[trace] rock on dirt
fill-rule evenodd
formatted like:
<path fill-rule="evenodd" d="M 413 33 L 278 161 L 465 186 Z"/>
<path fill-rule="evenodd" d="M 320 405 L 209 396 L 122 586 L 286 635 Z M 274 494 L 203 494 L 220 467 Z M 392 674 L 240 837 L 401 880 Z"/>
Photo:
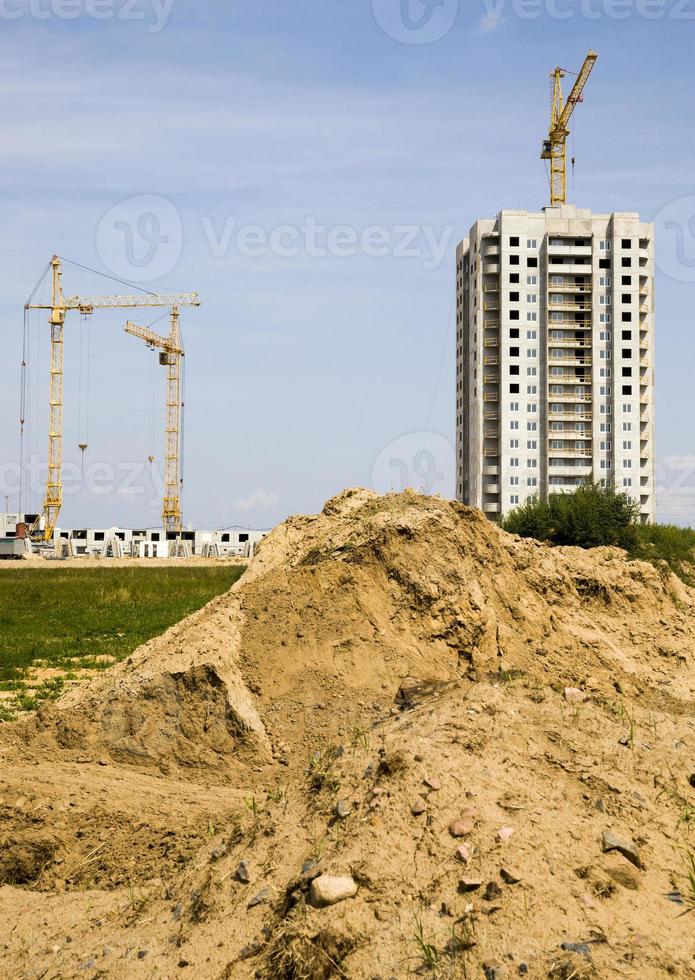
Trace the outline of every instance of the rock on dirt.
<path fill-rule="evenodd" d="M 311 904 L 317 907 L 333 905 L 344 900 L 355 896 L 359 888 L 351 876 L 333 876 L 325 874 L 314 879 L 311 884 L 310 896 Z"/>

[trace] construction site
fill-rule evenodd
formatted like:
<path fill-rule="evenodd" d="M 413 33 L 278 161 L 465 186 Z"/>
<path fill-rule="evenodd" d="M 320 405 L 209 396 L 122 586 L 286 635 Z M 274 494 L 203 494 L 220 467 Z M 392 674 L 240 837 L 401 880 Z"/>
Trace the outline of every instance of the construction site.
<path fill-rule="evenodd" d="M 184 523 L 182 496 L 182 309 L 201 305 L 197 293 L 65 296 L 62 259 L 54 255 L 24 310 L 48 314 L 50 337 L 47 474 L 42 507 L 1 517 L 0 548 L 20 560 L 0 568 L 5 597 L 0 693 L 0 976 L 27 980 L 71 978 L 245 980 L 394 980 L 414 976 L 459 980 L 574 980 L 695 977 L 695 734 L 695 550 L 676 561 L 645 538 L 653 522 L 653 237 L 638 216 L 599 218 L 567 204 L 569 122 L 598 56 L 591 50 L 566 100 L 561 67 L 551 72 L 551 123 L 541 154 L 549 165 L 550 205 L 538 214 L 506 211 L 479 221 L 456 255 L 456 373 L 457 499 L 349 488 L 328 499 L 318 513 L 290 516 L 271 530 L 197 530 Z M 157 352 L 165 379 L 161 527 L 63 528 L 64 346 L 70 342 L 69 317 L 161 306 L 170 320 L 167 335 L 128 320 L 124 331 Z M 508 514 L 586 485 L 602 495 L 614 470 L 620 473 L 632 544 L 569 545 L 551 536 L 504 530 Z M 210 576 L 179 606 L 199 571 Z M 602 320 L 609 306 L 620 327 Z"/>

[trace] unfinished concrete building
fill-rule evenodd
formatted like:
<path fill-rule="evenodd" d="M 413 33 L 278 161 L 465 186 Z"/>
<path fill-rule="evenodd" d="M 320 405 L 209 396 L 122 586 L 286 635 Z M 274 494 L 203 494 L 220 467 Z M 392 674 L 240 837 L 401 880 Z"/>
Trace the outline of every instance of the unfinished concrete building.
<path fill-rule="evenodd" d="M 495 219 L 477 221 L 457 251 L 457 365 L 456 380 L 457 498 L 497 519 L 529 498 L 573 490 L 587 479 L 609 482 L 638 502 L 642 521 L 655 520 L 654 399 L 653 343 L 654 335 L 654 228 L 633 213 L 595 214 L 568 204 L 533 212 L 502 210 Z"/>

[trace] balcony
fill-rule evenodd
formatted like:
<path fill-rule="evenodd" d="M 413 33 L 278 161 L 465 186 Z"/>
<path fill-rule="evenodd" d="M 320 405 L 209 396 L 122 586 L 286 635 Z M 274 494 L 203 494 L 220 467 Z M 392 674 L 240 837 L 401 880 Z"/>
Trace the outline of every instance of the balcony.
<path fill-rule="evenodd" d="M 500 361 L 499 355 L 495 354 L 496 355 L 484 355 L 484 365 L 489 366 L 499 365 Z"/>
<path fill-rule="evenodd" d="M 499 348 L 499 338 L 491 338 L 484 340 L 484 348 Z"/>
<path fill-rule="evenodd" d="M 499 264 L 495 262 L 485 262 L 482 269 L 484 275 L 488 275 L 499 274 L 500 270 Z"/>
<path fill-rule="evenodd" d="M 569 402 L 570 403 L 583 403 L 581 402 L 591 403 L 592 397 L 590 393 L 585 393 L 578 395 L 575 393 L 563 392 L 562 394 L 554 393 L 548 393 L 548 399 L 550 402 L 557 403 Z"/>
<path fill-rule="evenodd" d="M 572 240 L 559 244 L 548 244 L 547 252 L 549 256 L 562 256 L 569 257 L 573 256 L 582 257 L 592 257 L 592 247 L 590 243 L 583 245 L 575 245 Z"/>
<path fill-rule="evenodd" d="M 499 301 L 497 300 L 488 300 L 483 303 L 483 310 L 486 312 L 499 312 L 500 308 Z"/>
<path fill-rule="evenodd" d="M 567 353 L 560 357 L 549 357 L 549 365 L 560 366 L 586 366 L 590 367 L 592 365 L 592 361 L 591 357 L 581 356 L 577 357 Z"/>
<path fill-rule="evenodd" d="M 548 292 L 567 292 L 574 293 L 591 294 L 592 290 L 592 287 L 590 283 L 578 284 L 577 283 L 565 282 L 559 284 L 550 282 L 548 286 Z"/>
<path fill-rule="evenodd" d="M 483 511 L 487 513 L 500 514 L 500 507 L 498 502 L 485 502 L 483 505 Z"/>
<path fill-rule="evenodd" d="M 548 416 L 548 421 L 591 421 L 592 417 L 591 413 L 581 412 L 559 412 L 561 413 L 550 412 Z"/>
<path fill-rule="evenodd" d="M 579 458 L 584 457 L 591 458 L 593 452 L 589 449 L 578 449 L 574 448 L 554 449 L 550 448 L 549 451 L 549 458 Z"/>
<path fill-rule="evenodd" d="M 548 384 L 570 384 L 590 386 L 593 380 L 589 377 L 577 376 L 568 373 L 562 374 L 548 374 Z"/>
<path fill-rule="evenodd" d="M 483 383 L 486 385 L 499 385 L 500 379 L 500 374 L 486 374 L 483 378 Z"/>
<path fill-rule="evenodd" d="M 592 303 L 586 303 L 558 302 L 549 297 L 548 302 L 548 309 L 552 311 L 555 310 L 580 311 L 592 311 Z"/>
<path fill-rule="evenodd" d="M 592 345 L 591 340 L 587 339 L 565 338 L 560 339 L 556 338 L 551 338 L 549 341 L 549 346 L 554 347 L 572 348 L 581 349 L 591 349 Z"/>
<path fill-rule="evenodd" d="M 499 457 L 499 447 L 486 447 L 483 451 L 483 456 L 488 459 L 491 458 L 495 458 Z"/>
<path fill-rule="evenodd" d="M 561 432 L 552 432 L 551 434 L 554 438 L 567 436 L 578 441 L 591 442 L 592 438 L 591 432 L 587 432 L 586 429 L 581 429 L 573 428 L 572 425 L 566 425 Z"/>
<path fill-rule="evenodd" d="M 500 489 L 499 484 L 495 483 L 483 484 L 483 492 L 487 494 L 494 495 L 499 494 Z"/>
<path fill-rule="evenodd" d="M 484 393 L 483 399 L 485 403 L 499 403 L 500 398 L 498 392 L 493 393 Z"/>
<path fill-rule="evenodd" d="M 485 411 L 483 415 L 484 420 L 495 421 L 499 421 L 499 413 L 496 411 Z"/>

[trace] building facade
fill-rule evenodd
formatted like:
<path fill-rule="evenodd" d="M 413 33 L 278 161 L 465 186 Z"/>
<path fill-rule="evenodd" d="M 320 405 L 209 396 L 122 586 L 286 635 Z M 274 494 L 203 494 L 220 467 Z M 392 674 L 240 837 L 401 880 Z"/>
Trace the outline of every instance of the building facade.
<path fill-rule="evenodd" d="M 606 481 L 638 502 L 642 521 L 655 521 L 654 403 L 654 228 L 632 213 L 597 214 L 565 204 L 536 213 L 503 210 L 495 219 L 477 221 L 457 251 L 457 366 L 456 379 L 457 499 L 497 519 L 529 498 L 573 490 L 587 480 Z"/>

